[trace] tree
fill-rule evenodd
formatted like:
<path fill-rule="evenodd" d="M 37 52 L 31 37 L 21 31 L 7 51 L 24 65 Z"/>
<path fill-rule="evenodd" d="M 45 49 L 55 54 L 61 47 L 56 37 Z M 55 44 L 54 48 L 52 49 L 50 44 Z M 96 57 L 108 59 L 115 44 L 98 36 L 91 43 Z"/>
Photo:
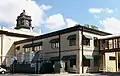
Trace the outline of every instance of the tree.
<path fill-rule="evenodd" d="M 84 26 L 90 28 L 99 30 L 98 29 L 98 27 L 94 25 L 85 24 Z"/>
<path fill-rule="evenodd" d="M 91 25 L 91 28 L 94 29 L 98 29 L 98 27 L 94 25 Z"/>

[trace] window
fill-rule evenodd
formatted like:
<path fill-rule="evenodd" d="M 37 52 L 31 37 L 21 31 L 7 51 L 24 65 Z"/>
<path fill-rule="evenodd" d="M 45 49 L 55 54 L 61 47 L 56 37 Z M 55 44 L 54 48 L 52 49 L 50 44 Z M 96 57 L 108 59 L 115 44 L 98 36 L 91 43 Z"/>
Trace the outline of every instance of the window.
<path fill-rule="evenodd" d="M 43 50 L 41 45 L 40 47 L 39 45 L 39 50 Z"/>
<path fill-rule="evenodd" d="M 55 38 L 55 39 L 50 40 L 51 46 L 51 48 L 55 49 L 53 48 L 59 48 L 59 38 Z"/>
<path fill-rule="evenodd" d="M 76 44 L 76 34 L 74 34 L 67 37 L 67 38 L 69 41 L 69 46 L 75 46 Z"/>
<path fill-rule="evenodd" d="M 39 51 L 42 50 L 42 46 L 35 46 L 34 49 L 35 51 Z"/>
<path fill-rule="evenodd" d="M 83 62 L 83 66 L 90 66 L 90 59 L 84 59 Z"/>
<path fill-rule="evenodd" d="M 98 40 L 95 36 L 94 38 L 94 46 L 97 47 L 98 47 Z"/>
<path fill-rule="evenodd" d="M 30 48 L 25 48 L 25 52 L 29 52 L 30 50 Z"/>
<path fill-rule="evenodd" d="M 17 46 L 16 49 L 19 50 L 20 50 L 20 46 Z"/>
<path fill-rule="evenodd" d="M 69 42 L 70 47 L 71 46 L 75 46 L 76 44 L 76 39 L 70 39 Z"/>
<path fill-rule="evenodd" d="M 76 65 L 76 59 L 72 59 L 71 61 L 70 59 L 70 67 L 73 67 L 73 65 Z"/>
<path fill-rule="evenodd" d="M 117 43 L 117 39 L 115 39 L 113 40 L 114 44 L 113 43 L 115 49 L 116 48 L 118 47 Z"/>
<path fill-rule="evenodd" d="M 51 43 L 51 48 L 55 49 L 53 48 L 59 48 L 59 42 L 53 42 L 55 43 Z"/>
<path fill-rule="evenodd" d="M 105 49 L 108 49 L 109 47 L 109 40 L 105 40 Z"/>
<path fill-rule="evenodd" d="M 109 56 L 109 60 L 115 60 L 116 58 L 112 56 Z"/>
<path fill-rule="evenodd" d="M 90 45 L 90 39 L 88 38 L 84 38 L 83 41 L 83 45 L 91 46 Z"/>

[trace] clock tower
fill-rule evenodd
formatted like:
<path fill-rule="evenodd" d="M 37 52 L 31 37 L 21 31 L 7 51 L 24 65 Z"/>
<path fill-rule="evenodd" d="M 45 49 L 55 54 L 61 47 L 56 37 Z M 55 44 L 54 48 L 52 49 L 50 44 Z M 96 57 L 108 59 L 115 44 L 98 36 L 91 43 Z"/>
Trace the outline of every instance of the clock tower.
<path fill-rule="evenodd" d="M 18 16 L 16 22 L 17 20 L 17 23 L 15 29 L 29 29 L 29 31 L 32 27 L 31 24 L 32 18 L 31 20 L 31 16 L 28 16 L 25 11 L 24 9 L 23 12 Z"/>

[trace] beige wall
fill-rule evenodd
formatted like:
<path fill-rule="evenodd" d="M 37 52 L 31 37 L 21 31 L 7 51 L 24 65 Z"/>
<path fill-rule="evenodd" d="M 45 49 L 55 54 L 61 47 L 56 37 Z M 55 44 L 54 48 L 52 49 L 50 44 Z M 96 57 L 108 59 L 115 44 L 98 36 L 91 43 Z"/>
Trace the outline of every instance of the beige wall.
<path fill-rule="evenodd" d="M 51 48 L 51 43 L 49 43 L 49 41 L 55 38 L 59 38 L 58 34 L 57 36 L 50 37 L 38 40 L 34 41 L 36 40 L 32 41 L 35 42 L 33 43 L 42 41 L 43 43 L 43 47 L 42 45 L 43 49 L 41 52 L 42 53 L 48 53 L 46 54 L 45 54 L 44 58 L 49 59 L 51 57 L 59 56 L 59 52 L 58 54 L 59 50 L 59 48 L 54 48 L 56 49 Z M 66 51 L 73 50 L 74 51 L 79 48 L 78 47 L 77 44 L 78 46 L 78 39 L 76 39 L 76 46 L 69 46 L 69 40 L 67 40 L 67 37 L 70 35 L 76 34 L 78 37 L 78 32 L 76 31 L 77 32 L 72 32 L 60 35 L 61 43 L 61 51 L 64 51 L 64 53 L 61 52 L 63 56 L 64 55 L 76 55 L 76 52 L 74 53 L 70 52 L 72 51 L 68 52 Z M 20 50 L 16 50 L 16 54 L 17 54 L 24 51 L 24 49 L 22 48 L 25 44 L 29 44 L 33 42 L 31 41 L 29 42 L 16 45 L 17 46 L 15 47 L 20 46 Z"/>
<path fill-rule="evenodd" d="M 76 59 L 77 63 L 76 62 L 77 66 L 77 69 L 80 69 L 79 72 L 82 73 L 81 63 L 82 61 L 81 55 L 82 57 L 81 52 L 81 36 L 82 38 L 81 33 L 81 31 L 75 31 L 73 32 L 67 33 L 60 35 L 61 47 L 61 57 L 67 55 L 77 55 L 77 61 Z M 43 50 L 40 52 L 45 53 L 44 56 L 45 59 L 51 59 L 49 58 L 59 56 L 59 48 L 52 49 L 51 46 L 51 44 L 49 42 L 50 40 L 55 38 L 59 38 L 58 34 L 57 36 L 50 37 L 38 40 L 35 41 L 35 39 L 33 42 L 38 42 L 41 41 L 43 42 Z M 95 47 L 94 49 L 94 40 L 93 38 L 95 37 L 99 37 L 99 35 L 97 35 L 89 33 L 84 32 L 83 34 L 86 35 L 88 35 L 92 37 L 92 38 L 90 41 L 90 46 L 84 46 L 84 55 L 92 55 L 90 56 L 94 55 L 98 55 L 99 54 L 98 51 L 94 51 Z M 72 34 L 76 34 L 77 38 L 76 36 L 76 46 L 69 46 L 69 40 L 67 40 L 67 37 L 70 35 L 74 35 Z M 20 46 L 20 50 L 16 50 L 16 54 L 20 54 L 19 53 L 24 51 L 24 49 L 22 47 L 26 44 L 32 43 L 32 42 L 32 41 L 29 42 L 16 45 L 17 46 L 15 47 Z M 84 71 L 85 73 L 88 68 L 93 68 L 93 67 L 95 68 L 91 70 L 93 70 L 97 67 L 94 67 L 94 60 L 91 60 L 90 65 L 92 66 L 88 67 L 84 67 Z M 98 49 L 99 48 L 95 49 L 98 50 Z"/>
<path fill-rule="evenodd" d="M 109 56 L 111 56 L 115 57 L 115 52 L 110 52 L 112 53 L 105 53 L 105 61 L 106 67 L 106 71 L 115 72 L 116 72 L 116 60 L 109 60 Z"/>
<path fill-rule="evenodd" d="M 3 44 L 2 56 L 2 60 L 3 64 L 5 64 L 9 65 L 10 63 L 11 58 L 14 54 L 14 44 L 12 44 L 16 41 L 21 40 L 26 38 L 15 37 L 3 35 L 3 42 L 2 46 Z M 1 40 L 1 39 L 0 38 L 0 40 Z M 1 45 L 1 44 L 0 43 L 0 45 Z"/>
<path fill-rule="evenodd" d="M 70 50 L 79 49 L 78 44 L 78 38 L 79 34 L 78 36 L 78 31 L 74 31 L 76 32 L 72 32 L 64 34 L 63 34 L 59 37 L 61 37 L 61 51 Z M 69 46 L 69 40 L 67 40 L 67 37 L 71 35 L 74 35 L 72 34 L 76 34 L 76 46 Z"/>

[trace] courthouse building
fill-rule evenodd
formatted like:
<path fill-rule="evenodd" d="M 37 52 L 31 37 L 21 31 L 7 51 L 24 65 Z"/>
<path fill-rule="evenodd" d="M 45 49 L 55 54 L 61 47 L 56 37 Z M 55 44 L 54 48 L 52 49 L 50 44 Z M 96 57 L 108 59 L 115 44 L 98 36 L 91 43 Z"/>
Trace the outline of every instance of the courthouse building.
<path fill-rule="evenodd" d="M 15 58 L 19 64 L 22 64 L 24 62 L 25 64 L 29 64 L 33 65 L 35 62 L 41 58 L 38 56 L 41 56 L 43 60 L 47 60 L 53 62 L 54 72 L 58 71 L 65 72 L 72 72 L 81 73 L 92 72 L 105 71 L 114 72 L 119 71 L 119 52 L 118 54 L 119 49 L 117 44 L 120 44 L 119 43 L 119 39 L 118 39 L 120 35 L 113 35 L 109 33 L 104 32 L 99 30 L 94 29 L 79 25 L 76 25 L 76 26 L 64 29 L 49 33 L 37 36 L 34 35 L 38 35 L 32 32 L 31 31 L 32 26 L 31 25 L 31 17 L 26 15 L 24 10 L 17 19 L 17 25 L 14 30 L 10 31 L 5 29 L 0 29 L 1 33 L 0 31 L 1 38 L 0 40 L 1 42 L 0 47 L 1 61 L 1 65 L 3 65 L 10 66 L 11 62 L 12 59 Z M 38 54 L 36 58 L 35 56 L 36 52 Z M 58 64 L 58 62 L 61 66 L 59 68 Z M 114 52 L 114 48 L 116 51 L 116 48 L 118 48 L 116 52 L 115 50 Z M 113 46 L 113 47 L 111 50 L 112 45 Z M 112 41 L 108 40 L 111 39 Z M 114 45 L 112 44 L 116 44 L 117 45 Z M 117 36 L 117 40 L 116 38 Z"/>

